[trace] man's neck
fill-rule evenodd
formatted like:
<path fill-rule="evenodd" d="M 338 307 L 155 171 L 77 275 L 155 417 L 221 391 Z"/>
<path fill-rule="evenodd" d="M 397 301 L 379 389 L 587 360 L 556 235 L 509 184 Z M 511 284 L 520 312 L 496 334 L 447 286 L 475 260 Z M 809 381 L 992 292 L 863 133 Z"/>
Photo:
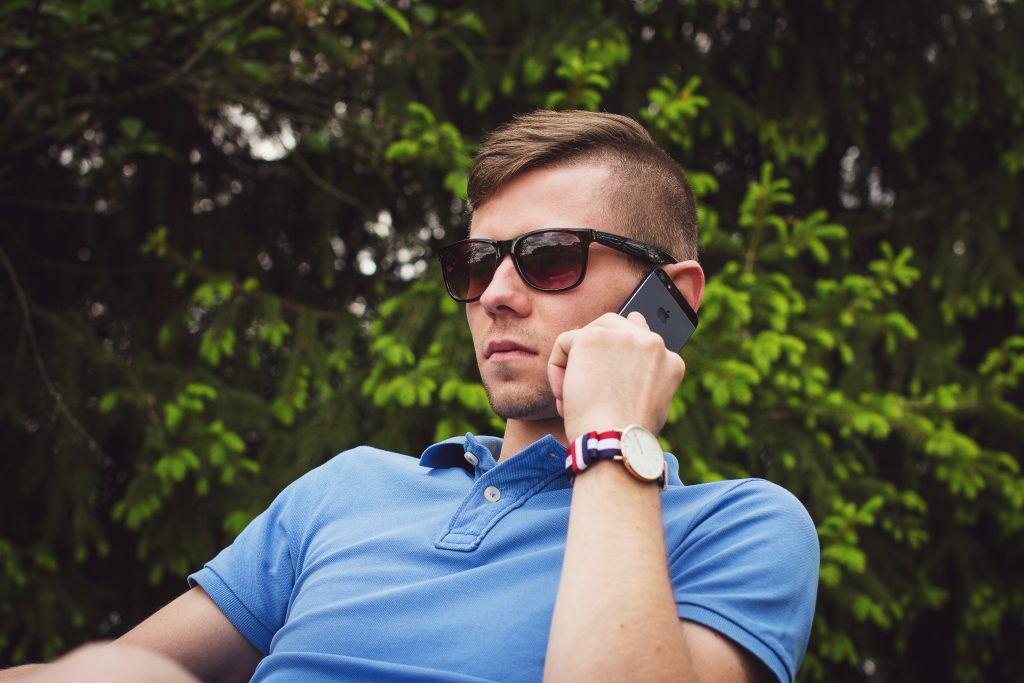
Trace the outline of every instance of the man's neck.
<path fill-rule="evenodd" d="M 499 462 L 508 459 L 543 437 L 550 434 L 563 445 L 567 445 L 563 422 L 560 416 L 545 420 L 523 420 L 509 419 L 506 424 Z"/>

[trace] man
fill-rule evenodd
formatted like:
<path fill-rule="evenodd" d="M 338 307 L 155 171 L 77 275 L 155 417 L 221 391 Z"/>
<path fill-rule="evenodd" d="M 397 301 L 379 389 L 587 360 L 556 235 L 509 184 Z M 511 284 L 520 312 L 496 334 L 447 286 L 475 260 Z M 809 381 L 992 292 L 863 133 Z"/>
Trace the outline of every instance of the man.
<path fill-rule="evenodd" d="M 683 174 L 634 120 L 609 114 L 540 111 L 517 119 L 490 136 L 475 160 L 469 186 L 473 213 L 469 238 L 441 251 L 445 282 L 452 297 L 464 302 L 482 379 L 495 412 L 508 420 L 504 438 L 465 436 L 430 446 L 420 460 L 365 447 L 344 453 L 290 485 L 229 547 L 189 579 L 194 588 L 128 633 L 121 641 L 162 653 L 204 680 L 322 680 L 677 680 L 728 681 L 793 680 L 807 644 L 817 583 L 818 549 L 815 530 L 805 510 L 789 493 L 760 479 L 683 486 L 675 459 L 655 445 L 657 464 L 667 463 L 667 488 L 662 491 L 660 471 L 640 477 L 624 465 L 636 444 L 661 430 L 685 366 L 635 312 L 625 319 L 615 313 L 651 268 L 661 267 L 696 310 L 702 298 L 705 277 L 698 263 L 694 199 Z M 645 243 L 630 250 L 608 234 Z"/>

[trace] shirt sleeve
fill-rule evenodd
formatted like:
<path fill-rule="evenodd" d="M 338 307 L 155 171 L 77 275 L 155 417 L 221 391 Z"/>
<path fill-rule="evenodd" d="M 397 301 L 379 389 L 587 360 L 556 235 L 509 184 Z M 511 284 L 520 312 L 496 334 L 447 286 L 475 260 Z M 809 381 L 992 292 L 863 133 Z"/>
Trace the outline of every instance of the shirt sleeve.
<path fill-rule="evenodd" d="M 295 492 L 308 475 L 286 488 L 266 510 L 249 523 L 234 541 L 201 569 L 187 578 L 191 586 L 200 585 L 232 623 L 260 652 L 267 654 L 274 634 L 283 626 L 296 576 L 296 550 L 294 534 L 289 533 L 288 520 L 295 517 L 295 502 L 304 498 Z"/>
<path fill-rule="evenodd" d="M 670 547 L 669 565 L 679 618 L 696 621 L 723 634 L 756 656 L 784 683 L 794 680 L 808 643 L 816 597 L 820 549 L 814 524 L 802 504 L 785 489 L 766 481 L 754 479 L 736 482 L 706 502 L 694 518 L 686 521 L 688 529 L 680 541 Z"/>

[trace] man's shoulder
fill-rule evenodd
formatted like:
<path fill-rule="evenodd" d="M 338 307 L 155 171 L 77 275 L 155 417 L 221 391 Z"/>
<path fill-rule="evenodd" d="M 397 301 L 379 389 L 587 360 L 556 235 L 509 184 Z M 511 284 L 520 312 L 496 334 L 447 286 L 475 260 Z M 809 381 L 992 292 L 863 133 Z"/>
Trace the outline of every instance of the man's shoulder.
<path fill-rule="evenodd" d="M 800 510 L 806 515 L 806 511 L 799 499 L 784 487 L 765 479 L 753 477 L 740 479 L 722 480 L 674 487 L 670 487 L 666 492 L 669 500 L 677 499 L 681 502 L 692 504 L 720 506 L 742 506 L 754 504 L 762 505 L 769 504 L 785 509 Z"/>
<path fill-rule="evenodd" d="M 382 466 L 406 468 L 418 466 L 419 460 L 418 456 L 392 451 L 368 445 L 359 445 L 338 453 L 326 462 L 322 467 L 348 467 L 353 468 Z"/>
<path fill-rule="evenodd" d="M 671 575 L 681 618 L 698 622 L 729 637 L 767 664 L 781 680 L 792 680 L 804 653 L 811 626 L 817 587 L 820 554 L 816 528 L 808 512 L 798 498 L 782 486 L 762 479 L 742 479 L 679 487 L 678 503 L 666 507 L 666 537 Z"/>
<path fill-rule="evenodd" d="M 413 456 L 366 445 L 360 445 L 340 452 L 322 464 L 308 471 L 293 482 L 288 488 L 301 490 L 307 495 L 313 492 L 321 492 L 341 486 L 350 487 L 365 481 L 417 475 L 424 468 L 419 467 L 419 459 Z"/>
<path fill-rule="evenodd" d="M 670 488 L 665 498 L 666 521 L 672 519 L 692 529 L 697 526 L 712 527 L 732 527 L 750 530 L 769 527 L 777 530 L 786 529 L 792 534 L 803 538 L 804 542 L 817 544 L 816 528 L 807 510 L 798 498 L 786 488 L 764 479 L 755 478 L 727 480 Z"/>

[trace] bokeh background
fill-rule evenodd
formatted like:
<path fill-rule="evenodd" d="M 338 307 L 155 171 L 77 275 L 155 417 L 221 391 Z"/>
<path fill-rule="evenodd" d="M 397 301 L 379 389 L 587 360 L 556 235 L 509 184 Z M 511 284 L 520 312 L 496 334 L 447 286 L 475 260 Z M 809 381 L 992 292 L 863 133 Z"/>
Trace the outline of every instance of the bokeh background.
<path fill-rule="evenodd" d="M 1022 477 L 1024 344 L 1024 3 L 1000 0 L 692 0 L 457 2 L 406 0 L 4 0 L 0 19 L 0 665 L 50 658 L 83 641 L 117 636 L 185 588 L 184 577 L 219 550 L 290 481 L 343 449 L 363 442 L 416 455 L 436 439 L 466 432 L 501 433 L 479 385 L 461 309 L 446 299 L 432 252 L 467 229 L 465 185 L 472 152 L 486 133 L 515 114 L 541 107 L 601 109 L 636 116 L 689 173 L 700 200 L 702 260 L 710 277 L 699 330 L 684 352 L 689 370 L 663 434 L 688 483 L 743 476 L 767 477 L 798 494 L 818 526 L 823 556 L 817 614 L 801 681 L 1024 681 L 1024 481 Z"/>

